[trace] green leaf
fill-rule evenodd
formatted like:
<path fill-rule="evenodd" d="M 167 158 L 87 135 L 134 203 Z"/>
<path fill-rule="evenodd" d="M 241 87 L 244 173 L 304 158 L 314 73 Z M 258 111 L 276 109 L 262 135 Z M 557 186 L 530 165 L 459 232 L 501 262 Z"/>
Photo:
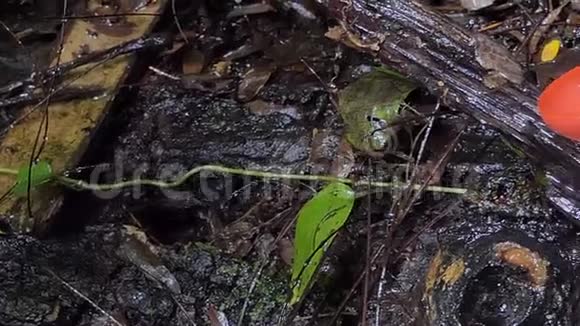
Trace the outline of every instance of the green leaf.
<path fill-rule="evenodd" d="M 385 66 L 376 66 L 374 70 L 382 73 L 388 75 L 392 76 L 392 77 L 400 79 L 406 82 L 409 82 L 407 78 L 396 71 L 389 68 Z"/>
<path fill-rule="evenodd" d="M 54 176 L 51 166 L 49 162 L 44 160 L 32 165 L 32 168 L 29 172 L 29 167 L 28 165 L 21 167 L 18 171 L 16 184 L 12 191 L 14 195 L 21 197 L 26 195 L 28 189 L 29 175 L 31 190 L 40 185 L 51 181 Z"/>
<path fill-rule="evenodd" d="M 392 138 L 396 136 L 396 128 L 387 126 L 399 117 L 401 107 L 409 93 L 415 89 L 416 85 L 399 74 L 384 67 L 377 67 L 371 72 L 363 76 L 340 91 L 339 96 L 339 105 L 338 110 L 345 124 L 345 136 L 354 148 L 367 152 L 381 151 L 386 148 L 390 150 L 390 145 L 397 142 Z"/>
<path fill-rule="evenodd" d="M 352 209 L 355 198 L 355 194 L 351 187 L 342 183 L 333 183 L 328 185 L 319 192 L 303 206 L 298 214 L 294 244 L 295 251 L 292 269 L 292 296 L 290 302 L 291 306 L 298 302 L 309 288 L 313 280 L 312 279 L 326 250 L 332 242 L 337 232 L 345 223 Z"/>

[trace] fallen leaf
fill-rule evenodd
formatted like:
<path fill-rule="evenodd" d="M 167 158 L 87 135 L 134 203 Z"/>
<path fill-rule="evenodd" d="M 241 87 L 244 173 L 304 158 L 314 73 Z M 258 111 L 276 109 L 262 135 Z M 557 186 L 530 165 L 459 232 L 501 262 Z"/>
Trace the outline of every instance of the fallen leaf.
<path fill-rule="evenodd" d="M 210 304 L 208 308 L 208 313 L 207 311 L 209 321 L 211 326 L 229 326 L 229 323 L 226 316 L 223 312 L 217 310 L 214 305 Z"/>
<path fill-rule="evenodd" d="M 199 74 L 202 72 L 205 65 L 205 57 L 203 53 L 197 49 L 193 48 L 188 48 L 183 52 L 182 65 L 182 70 L 183 74 Z"/>
<path fill-rule="evenodd" d="M 255 33 L 251 41 L 244 44 L 235 49 L 230 51 L 223 55 L 222 59 L 228 61 L 234 61 L 243 58 L 256 52 L 264 50 L 264 49 L 268 43 L 268 39 L 264 35 L 260 33 Z"/>
<path fill-rule="evenodd" d="M 74 89 L 96 89 L 111 90 L 101 95 L 70 101 L 52 101 L 46 109 L 36 110 L 31 106 L 21 110 L 20 122 L 8 129 L 0 141 L 0 148 L 10 148 L 10 151 L 0 151 L 0 160 L 4 166 L 13 167 L 27 166 L 30 159 L 30 151 L 36 139 L 36 131 L 43 125 L 45 112 L 49 112 L 50 119 L 42 154 L 42 158 L 49 160 L 54 171 L 58 172 L 76 166 L 84 155 L 99 123 L 106 117 L 117 92 L 133 66 L 135 54 L 128 54 L 116 58 L 84 65 L 66 74 L 58 74 L 58 83 L 54 85 L 57 91 L 65 84 Z M 62 51 L 52 51 L 56 54 L 50 59 L 54 69 L 57 61 L 64 67 L 74 62 L 77 58 L 78 51 L 87 44 L 93 52 L 104 51 L 143 39 L 150 32 L 169 1 L 157 0 L 140 9 L 139 14 L 122 17 L 128 27 L 119 34 L 131 33 L 125 37 L 112 36 L 103 32 L 95 32 L 95 23 L 105 17 L 90 19 L 68 19 L 64 22 L 66 31 L 63 41 Z M 31 196 L 33 221 L 27 217 L 27 201 L 9 197 L 0 204 L 0 215 L 5 216 L 11 214 L 19 217 L 8 221 L 15 232 L 27 232 L 34 224 L 39 234 L 47 230 L 56 208 L 62 201 L 62 193 L 58 187 L 42 187 L 42 191 L 37 192 Z M 92 1 L 84 1 L 89 9 L 81 14 L 91 15 L 111 1 Z M 2 177 L 0 181 L 0 193 L 4 193 L 14 186 L 14 179 Z M 40 95 L 49 90 L 43 86 L 38 89 Z M 143 4 L 141 0 L 131 1 Z M 152 37 L 160 40 L 165 37 Z M 111 29 L 119 27 L 115 25 Z M 58 69 L 54 71 L 64 72 Z"/>
<path fill-rule="evenodd" d="M 280 257 L 283 262 L 289 266 L 293 265 L 292 264 L 293 257 L 294 253 L 294 248 L 292 243 L 289 239 L 285 238 L 282 238 L 278 243 L 277 249 Z"/>
<path fill-rule="evenodd" d="M 496 74 L 517 85 L 524 81 L 524 72 L 520 64 L 513 59 L 510 51 L 487 36 L 482 34 L 476 34 L 474 38 L 476 42 L 476 47 L 475 56 L 476 60 L 483 68 L 488 70 L 492 73 Z"/>
<path fill-rule="evenodd" d="M 308 161 L 311 168 L 311 174 L 328 174 L 331 168 L 332 161 L 336 157 L 336 153 L 338 150 L 341 137 L 337 134 L 335 130 L 329 129 L 314 129 L 310 147 L 310 153 Z"/>
<path fill-rule="evenodd" d="M 153 245 L 140 239 L 144 239 L 145 235 L 142 231 L 140 235 L 131 228 L 127 228 L 125 232 L 125 238 L 117 252 L 120 257 L 139 268 L 148 278 L 165 286 L 170 291 L 175 294 L 180 294 L 181 292 L 180 284 L 167 267 L 162 264 L 161 260 L 153 248 Z"/>
<path fill-rule="evenodd" d="M 329 27 L 328 31 L 325 33 L 325 37 L 335 41 L 341 41 L 346 36 L 346 32 L 342 26 L 343 25 L 337 25 L 335 26 Z"/>
<path fill-rule="evenodd" d="M 126 16 L 118 15 L 117 9 L 109 6 L 100 6 L 91 13 L 96 16 L 105 16 L 101 18 L 90 19 L 89 22 L 98 33 L 110 36 L 122 38 L 131 35 L 134 31 L 136 27 L 136 24 L 130 21 Z"/>
<path fill-rule="evenodd" d="M 238 91 L 238 99 L 242 101 L 249 101 L 255 97 L 264 86 L 270 78 L 272 74 L 275 69 L 275 67 L 271 65 L 261 65 L 263 66 L 258 66 L 251 69 L 245 74 L 239 86 Z"/>
<path fill-rule="evenodd" d="M 535 54 L 537 50 L 538 45 L 540 41 L 546 32 L 558 18 L 562 11 L 570 2 L 570 0 L 563 0 L 560 5 L 549 13 L 534 32 L 531 37 L 529 43 L 528 49 L 530 54 Z"/>
<path fill-rule="evenodd" d="M 546 62 L 553 61 L 557 56 L 560 50 L 561 46 L 561 41 L 558 39 L 553 39 L 546 43 L 543 48 L 541 54 L 541 62 Z"/>
<path fill-rule="evenodd" d="M 330 174 L 337 177 L 348 177 L 350 174 L 355 164 L 355 158 L 354 153 L 352 147 L 348 141 L 343 138 L 340 143 L 338 151 L 335 158 L 332 163 L 331 168 Z"/>
<path fill-rule="evenodd" d="M 253 101 L 247 103 L 246 106 L 252 114 L 265 116 L 275 114 L 284 114 L 288 116 L 298 120 L 302 118 L 302 115 L 298 107 L 294 106 L 289 106 L 281 105 L 257 99 Z"/>
<path fill-rule="evenodd" d="M 245 221 L 235 221 L 225 227 L 222 231 L 215 235 L 215 246 L 221 249 L 226 253 L 238 257 L 243 257 L 248 254 L 252 247 L 252 239 L 256 233 L 256 229 L 253 224 Z"/>
<path fill-rule="evenodd" d="M 380 36 L 375 40 L 366 40 L 360 39 L 360 37 L 350 32 L 346 27 L 344 22 L 341 22 L 340 25 L 329 28 L 329 29 L 325 35 L 328 38 L 341 42 L 347 46 L 358 50 L 367 51 L 369 50 L 375 53 L 380 50 L 380 44 L 384 41 L 384 37 Z"/>

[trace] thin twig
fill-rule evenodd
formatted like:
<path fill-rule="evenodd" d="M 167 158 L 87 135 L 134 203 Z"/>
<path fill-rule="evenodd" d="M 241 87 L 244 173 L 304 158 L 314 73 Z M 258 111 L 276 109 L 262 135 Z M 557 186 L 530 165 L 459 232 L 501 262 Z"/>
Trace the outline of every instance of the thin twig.
<path fill-rule="evenodd" d="M 41 84 L 45 83 L 48 78 L 52 79 L 54 76 L 63 74 L 81 66 L 99 61 L 104 61 L 109 60 L 121 55 L 129 53 L 138 52 L 151 49 L 155 49 L 167 47 L 171 42 L 171 38 L 166 34 L 158 34 L 147 37 L 143 37 L 131 40 L 104 50 L 95 51 L 76 59 L 60 64 L 54 65 L 43 71 L 32 75 L 24 79 L 16 81 L 4 86 L 0 87 L 0 93 L 5 93 L 12 92 L 16 89 L 34 85 L 40 80 Z"/>
<path fill-rule="evenodd" d="M 237 325 L 243 325 L 243 317 L 244 319 L 246 309 L 249 304 L 249 300 L 250 296 L 253 292 L 260 277 L 264 268 L 266 265 L 267 260 L 261 260 L 257 270 L 252 279 L 252 281 L 248 290 L 239 316 Z"/>
<path fill-rule="evenodd" d="M 447 148 L 441 157 L 436 163 L 431 172 L 427 177 L 422 184 L 420 189 L 415 192 L 410 198 L 407 203 L 407 205 L 403 205 L 403 208 L 399 212 L 396 219 L 393 223 L 389 229 L 387 236 L 388 241 L 391 241 L 394 236 L 394 232 L 396 227 L 400 224 L 407 215 L 411 209 L 413 205 L 418 199 L 426 188 L 433 176 L 435 171 L 439 169 L 441 164 L 445 161 L 450 154 L 462 135 L 466 128 L 468 124 L 465 124 L 462 129 L 458 132 L 456 137 L 447 146 Z M 391 249 L 390 247 L 387 248 Z"/>
<path fill-rule="evenodd" d="M 20 48 L 24 48 L 23 44 L 21 41 L 11 30 L 2 20 L 0 20 L 0 24 L 9 34 L 9 35 L 13 38 Z"/>
<path fill-rule="evenodd" d="M 365 274 L 363 293 L 362 319 L 361 324 L 363 326 L 367 326 L 368 304 L 369 280 L 369 272 L 371 268 L 371 250 L 372 252 L 371 243 L 371 212 L 371 197 L 370 192 L 371 190 L 370 177 L 367 184 L 367 191 L 370 193 L 367 197 L 367 206 L 366 223 L 367 225 L 366 242 Z M 371 163 L 368 159 L 368 167 L 370 172 L 371 167 Z"/>
<path fill-rule="evenodd" d="M 520 10 L 524 13 L 523 14 L 528 18 L 529 21 L 533 21 L 533 19 L 532 17 L 525 6 L 521 4 L 521 1 L 517 0 L 516 0 L 512 2 L 521 9 Z"/>
<path fill-rule="evenodd" d="M 419 168 L 419 163 L 424 153 L 428 139 L 431 134 L 435 119 L 435 115 L 432 115 L 429 119 L 425 133 L 425 137 L 423 137 L 419 150 L 418 154 L 418 158 L 416 159 L 415 168 L 413 169 L 418 170 Z M 440 100 L 438 100 L 433 112 L 434 113 L 438 112 L 440 108 Z"/>
<path fill-rule="evenodd" d="M 156 74 L 162 76 L 176 81 L 180 81 L 182 79 L 178 77 L 161 70 L 161 69 L 151 66 L 149 66 L 148 69 L 152 71 Z"/>
<path fill-rule="evenodd" d="M 22 114 L 12 124 L 14 125 L 24 120 L 33 113 L 44 104 L 47 102 L 47 97 L 43 97 L 38 103 L 28 110 Z M 67 89 L 78 80 L 82 78 L 85 75 L 79 75 L 57 88 L 52 92 L 53 96 L 62 91 L 63 90 Z M 104 61 L 96 64 L 85 71 L 87 73 L 100 67 L 104 62 Z M 6 129 L 0 132 L 0 136 L 2 136 L 10 129 Z"/>
<path fill-rule="evenodd" d="M 118 46 L 102 51 L 95 52 L 72 61 L 63 64 L 59 66 L 55 66 L 40 74 L 48 76 L 60 72 L 67 71 L 91 62 L 97 59 L 102 60 L 89 67 L 81 74 L 65 82 L 64 84 L 53 91 L 53 96 L 63 90 L 70 86 L 90 72 L 97 69 L 109 60 L 120 55 L 132 52 L 136 52 L 148 49 L 166 46 L 170 42 L 170 38 L 165 33 L 147 38 L 141 38 L 129 41 Z M 34 78 L 30 78 L 20 81 L 11 84 L 0 88 L 0 93 L 4 93 L 9 89 L 19 88 L 34 82 Z M 45 96 L 41 101 L 24 113 L 12 123 L 15 124 L 25 119 L 43 105 L 48 100 Z M 5 129 L 0 135 L 3 136 L 8 129 Z"/>
<path fill-rule="evenodd" d="M 383 266 L 380 277 L 379 284 L 377 291 L 377 302 L 380 302 L 381 300 L 384 282 L 384 280 L 386 273 L 386 266 Z M 375 317 L 375 321 L 374 325 L 376 326 L 380 326 L 380 318 L 381 304 L 377 304 L 377 309 Z M 366 274 L 368 278 L 368 273 L 366 273 Z"/>
<path fill-rule="evenodd" d="M 185 315 L 185 319 L 188 321 L 191 326 L 195 326 L 196 325 L 193 319 L 191 318 L 190 314 L 181 303 L 178 299 L 177 297 L 171 290 L 167 289 L 168 293 L 170 293 L 171 296 L 174 301 L 178 307 L 183 313 Z"/>
<path fill-rule="evenodd" d="M 311 72 L 320 83 L 328 94 L 331 102 L 336 109 L 340 108 L 334 97 L 334 93 L 331 87 L 325 82 L 322 79 L 319 75 L 313 68 L 305 59 L 301 58 L 300 59 L 301 63 Z"/>
<path fill-rule="evenodd" d="M 149 16 L 160 17 L 163 15 L 156 13 L 151 13 L 141 12 L 143 13 L 135 12 L 124 12 L 126 13 L 103 14 L 97 14 L 79 15 L 57 16 L 49 16 L 41 17 L 40 21 L 41 20 L 58 20 L 65 19 L 69 20 L 76 19 L 93 19 L 110 18 L 130 16 Z"/>
<path fill-rule="evenodd" d="M 32 229 L 35 230 L 37 225 L 36 221 L 33 216 L 31 199 L 32 179 L 32 168 L 34 163 L 40 156 L 44 148 L 47 141 L 49 120 L 49 107 L 51 98 L 55 90 L 56 80 L 56 74 L 53 74 L 51 77 L 44 107 L 44 113 L 40 122 L 38 131 L 37 132 L 32 149 L 28 167 L 27 190 L 27 207 L 28 217 L 33 223 Z M 66 20 L 63 19 L 59 37 L 59 45 L 57 49 L 57 57 L 55 66 L 59 66 L 62 58 L 62 54 L 64 46 L 64 42 L 66 27 Z M 66 16 L 68 9 L 68 0 L 63 0 L 63 12 L 62 16 Z M 40 147 L 38 145 L 40 140 Z"/>
<path fill-rule="evenodd" d="M 147 179 L 135 179 L 116 183 L 104 184 L 95 184 L 87 182 L 83 180 L 75 179 L 60 175 L 55 177 L 55 180 L 64 186 L 77 190 L 100 191 L 107 191 L 123 189 L 127 187 L 144 186 L 152 186 L 160 188 L 174 188 L 183 184 L 191 177 L 202 172 L 215 172 L 227 174 L 248 176 L 269 179 L 280 179 L 304 181 L 337 182 L 356 186 L 369 184 L 371 187 L 384 188 L 398 188 L 431 191 L 462 195 L 467 193 L 469 189 L 463 188 L 437 186 L 426 186 L 418 184 L 412 184 L 400 182 L 363 181 L 356 181 L 351 179 L 331 176 L 276 173 L 256 170 L 251 170 L 231 168 L 215 165 L 204 165 L 192 169 L 188 172 L 172 182 L 167 182 L 159 180 Z M 0 174 L 9 175 L 18 175 L 18 170 L 6 168 L 0 168 Z"/>
<path fill-rule="evenodd" d="M 185 43 L 188 44 L 189 44 L 188 38 L 187 37 L 183 30 L 176 12 L 175 0 L 171 0 L 171 7 L 174 20 L 177 28 Z"/>
<path fill-rule="evenodd" d="M 87 302 L 93 307 L 108 318 L 113 323 L 118 326 L 126 326 L 116 319 L 87 296 L 82 293 L 67 282 L 50 269 L 45 267 L 44 269 L 56 279 L 63 285 L 72 292 Z"/>
<path fill-rule="evenodd" d="M 19 171 L 17 170 L 6 168 L 0 168 L 0 174 L 7 175 L 18 175 Z"/>
<path fill-rule="evenodd" d="M 297 219 L 297 215 L 289 221 L 283 228 L 274 241 L 268 249 L 267 255 L 261 258 L 258 268 L 253 278 L 249 289 L 247 293 L 239 316 L 237 325 L 243 325 L 243 320 L 247 307 L 249 304 L 250 295 L 251 295 L 263 270 L 265 267 L 269 257 L 269 254 L 273 251 L 273 247 L 278 244 L 281 239 L 290 231 L 291 227 Z M 280 213 L 276 216 L 284 216 L 288 212 L 287 208 Z M 275 216 L 273 219 L 277 217 Z"/>
<path fill-rule="evenodd" d="M 528 50 L 530 55 L 532 55 L 536 52 L 538 44 L 543 36 L 552 24 L 558 17 L 562 11 L 572 0 L 564 0 L 562 4 L 549 13 L 540 23 L 535 31 L 532 35 L 529 41 L 529 45 Z"/>
<path fill-rule="evenodd" d="M 348 301 L 352 296 L 365 276 L 368 271 L 364 270 L 355 281 L 351 287 L 349 291 L 345 297 L 341 302 L 331 320 L 327 325 L 336 325 L 337 320 L 341 313 L 344 309 Z M 375 253 L 371 260 L 371 264 L 375 263 L 385 249 L 385 245 L 382 243 Z"/>
<path fill-rule="evenodd" d="M 53 92 L 52 103 L 80 99 L 84 99 L 101 95 L 105 93 L 105 89 L 99 88 L 89 88 L 72 87 L 64 89 L 60 88 L 62 92 Z M 5 108 L 13 109 L 29 105 L 34 105 L 44 100 L 46 95 L 35 93 L 25 93 L 5 99 L 0 99 L 0 109 Z"/>
<path fill-rule="evenodd" d="M 346 305 L 362 281 L 366 276 L 367 270 L 364 270 L 355 281 L 347 294 L 340 304 L 335 314 L 328 325 L 335 325 L 341 311 L 343 311 Z M 438 169 L 440 164 L 446 159 L 447 155 L 449 155 L 465 129 L 466 125 L 465 125 L 452 142 L 448 146 L 447 150 L 437 162 L 433 170 L 434 171 Z M 387 239 L 384 243 L 380 245 L 371 260 L 371 264 L 374 264 L 377 259 L 382 255 L 388 256 L 388 251 L 384 253 L 385 249 L 391 250 L 385 245 L 391 241 Z M 394 226 L 401 222 L 401 216 L 405 216 L 412 205 L 408 205 L 397 218 L 389 229 L 388 238 L 392 238 L 394 230 Z M 415 194 L 410 202 L 413 203 L 424 190 L 434 173 L 431 173 L 421 186 L 423 190 L 419 189 Z M 390 210 L 393 210 L 396 205 L 396 201 L 395 200 Z M 398 197 L 401 198 L 402 195 Z"/>

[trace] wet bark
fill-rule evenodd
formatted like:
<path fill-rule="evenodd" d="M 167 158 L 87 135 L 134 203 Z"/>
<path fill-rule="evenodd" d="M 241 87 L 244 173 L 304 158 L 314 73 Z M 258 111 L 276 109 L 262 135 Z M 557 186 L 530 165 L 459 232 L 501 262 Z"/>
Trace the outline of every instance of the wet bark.
<path fill-rule="evenodd" d="M 527 81 L 513 83 L 508 81 L 500 87 L 490 88 L 486 80 L 490 75 L 489 65 L 484 68 L 478 61 L 477 47 L 478 41 L 487 36 L 473 34 L 444 17 L 418 4 L 408 0 L 327 0 L 329 16 L 335 19 L 347 30 L 340 40 L 363 51 L 373 53 L 385 64 L 420 82 L 432 92 L 439 95 L 449 107 L 468 113 L 484 123 L 492 125 L 517 141 L 531 158 L 545 169 L 548 182 L 546 193 L 550 201 L 576 222 L 580 224 L 580 145 L 554 134 L 542 121 L 537 112 L 536 103 L 540 92 L 535 85 Z"/>

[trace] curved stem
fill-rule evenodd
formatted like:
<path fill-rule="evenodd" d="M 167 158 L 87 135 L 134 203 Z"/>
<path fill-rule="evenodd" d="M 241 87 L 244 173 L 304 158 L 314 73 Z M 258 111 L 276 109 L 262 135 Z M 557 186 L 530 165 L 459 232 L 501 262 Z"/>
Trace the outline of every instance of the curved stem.
<path fill-rule="evenodd" d="M 61 176 L 57 176 L 56 180 L 65 186 L 76 189 L 98 191 L 107 191 L 121 189 L 126 187 L 139 186 L 152 186 L 160 188 L 172 188 L 180 186 L 191 177 L 201 172 L 215 172 L 227 174 L 247 176 L 269 179 L 279 179 L 303 181 L 338 182 L 355 186 L 370 184 L 371 187 L 378 188 L 404 188 L 410 186 L 417 190 L 422 186 L 418 184 L 410 185 L 406 183 L 373 181 L 370 182 L 363 180 L 356 182 L 350 179 L 330 176 L 318 175 L 308 175 L 277 173 L 262 171 L 231 168 L 215 165 L 205 165 L 194 168 L 174 181 L 170 182 L 148 179 L 137 179 L 107 184 L 94 184 L 81 180 Z M 436 186 L 428 186 L 425 190 L 432 192 L 438 192 L 454 194 L 465 194 L 468 190 L 464 188 L 460 188 Z M 17 175 L 19 170 L 5 168 L 0 168 L 0 175 Z"/>
<path fill-rule="evenodd" d="M 0 174 L 9 175 L 16 175 L 18 174 L 18 170 L 11 169 L 7 168 L 0 168 Z"/>
<path fill-rule="evenodd" d="M 247 176 L 269 179 L 279 179 L 305 181 L 338 182 L 356 186 L 360 184 L 367 184 L 369 181 L 362 181 L 356 182 L 350 179 L 330 176 L 292 174 L 277 173 L 262 171 L 231 168 L 215 165 L 205 165 L 194 168 L 172 182 L 167 182 L 159 180 L 145 179 L 137 179 L 107 184 L 92 184 L 85 181 L 70 178 L 62 176 L 57 177 L 58 181 L 65 186 L 81 190 L 104 191 L 118 190 L 126 187 L 139 186 L 152 186 L 160 188 L 173 188 L 181 185 L 190 178 L 199 173 L 204 171 Z M 415 189 L 421 189 L 421 184 L 411 185 L 404 183 L 380 182 L 370 182 L 371 187 L 382 188 L 402 188 L 411 186 Z M 434 186 L 430 186 L 425 189 L 432 192 L 440 192 L 456 194 L 465 194 L 468 190 L 464 188 L 458 188 Z"/>

